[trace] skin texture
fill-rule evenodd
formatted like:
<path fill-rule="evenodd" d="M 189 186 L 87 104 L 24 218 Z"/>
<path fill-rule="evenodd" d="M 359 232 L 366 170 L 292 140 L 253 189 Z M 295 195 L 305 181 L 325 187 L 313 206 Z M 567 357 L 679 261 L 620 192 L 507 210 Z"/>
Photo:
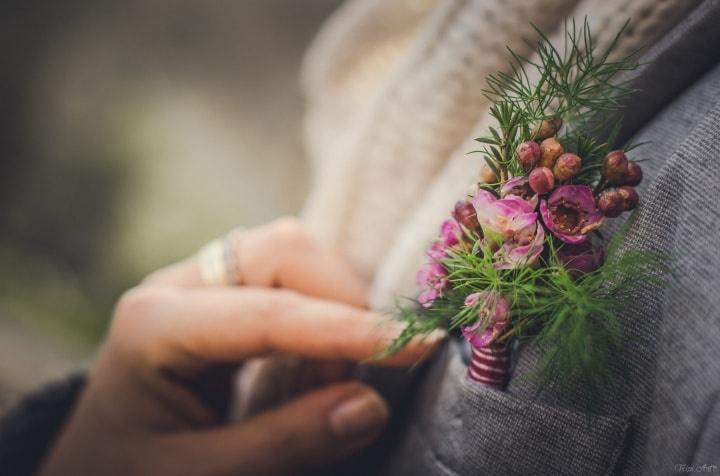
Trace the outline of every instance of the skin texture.
<path fill-rule="evenodd" d="M 243 287 L 207 287 L 202 284 L 196 260 L 192 258 L 152 274 L 142 284 L 126 293 L 118 302 L 111 325 L 86 388 L 65 427 L 43 465 L 41 475 L 225 475 L 273 475 L 296 474 L 344 458 L 378 438 L 388 418 L 387 406 L 376 392 L 359 382 L 344 380 L 354 363 L 371 358 L 399 332 L 398 327 L 366 309 L 366 286 L 335 252 L 316 246 L 296 221 L 283 219 L 245 233 L 235 252 L 243 280 Z M 219 415 L 223 404 L 219 389 L 229 389 L 229 376 L 245 359 L 283 352 L 310 358 L 298 379 L 301 395 L 287 404 L 238 423 L 224 423 Z M 429 355 L 442 335 L 414 343 L 380 365 L 409 366 Z"/>

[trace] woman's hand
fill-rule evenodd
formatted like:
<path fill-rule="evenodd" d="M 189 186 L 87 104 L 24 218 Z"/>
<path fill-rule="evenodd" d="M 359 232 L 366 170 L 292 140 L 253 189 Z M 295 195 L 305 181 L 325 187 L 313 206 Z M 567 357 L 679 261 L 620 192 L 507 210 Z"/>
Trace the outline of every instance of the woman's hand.
<path fill-rule="evenodd" d="M 359 307 L 365 304 L 365 285 L 338 256 L 313 244 L 295 222 L 283 220 L 246 233 L 236 254 L 245 285 L 240 287 L 203 287 L 195 258 L 150 275 L 141 286 L 128 292 L 119 302 L 109 332 L 87 386 L 72 416 L 44 465 L 43 475 L 182 474 L 291 474 L 326 464 L 344 457 L 375 440 L 389 416 L 387 406 L 376 392 L 358 382 L 334 383 L 308 393 L 276 409 L 235 424 L 222 423 L 207 384 L 249 358 L 280 351 L 325 361 L 356 362 L 373 357 L 398 331 L 378 316 Z M 381 365 L 411 365 L 427 354 L 436 341 L 416 342 Z"/>

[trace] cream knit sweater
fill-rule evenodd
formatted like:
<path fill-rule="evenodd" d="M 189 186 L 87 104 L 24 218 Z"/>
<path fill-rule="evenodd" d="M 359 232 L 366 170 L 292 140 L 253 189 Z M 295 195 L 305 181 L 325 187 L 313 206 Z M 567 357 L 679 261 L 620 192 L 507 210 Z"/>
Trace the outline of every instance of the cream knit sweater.
<path fill-rule="evenodd" d="M 525 40 L 537 40 L 531 21 L 555 41 L 559 41 L 564 18 L 573 17 L 580 22 L 586 15 L 599 48 L 604 47 L 628 17 L 632 22 L 619 44 L 617 54 L 622 55 L 653 42 L 698 3 L 690 0 L 351 0 L 332 16 L 311 47 L 305 63 L 302 80 L 308 101 L 306 143 L 313 170 L 314 184 L 302 216 L 317 238 L 344 251 L 360 273 L 373 280 L 371 303 L 377 309 L 392 307 L 395 296 L 415 296 L 414 272 L 423 261 L 423 252 L 456 200 L 464 196 L 480 171 L 482 159 L 465 154 L 474 149 L 472 138 L 483 134 L 489 123 L 487 101 L 481 93 L 486 75 L 507 68 L 507 46 L 525 57 L 531 52 Z"/>

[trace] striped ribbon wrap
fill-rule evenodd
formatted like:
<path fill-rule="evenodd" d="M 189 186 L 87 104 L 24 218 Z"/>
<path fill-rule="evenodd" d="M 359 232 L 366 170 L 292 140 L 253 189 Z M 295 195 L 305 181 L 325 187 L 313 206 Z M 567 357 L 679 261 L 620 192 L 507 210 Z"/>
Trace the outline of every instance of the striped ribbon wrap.
<path fill-rule="evenodd" d="M 506 346 L 488 347 L 476 347 L 471 345 L 471 360 L 468 369 L 468 374 L 469 378 L 477 382 L 503 390 L 508 380 L 510 368 L 510 348 Z"/>

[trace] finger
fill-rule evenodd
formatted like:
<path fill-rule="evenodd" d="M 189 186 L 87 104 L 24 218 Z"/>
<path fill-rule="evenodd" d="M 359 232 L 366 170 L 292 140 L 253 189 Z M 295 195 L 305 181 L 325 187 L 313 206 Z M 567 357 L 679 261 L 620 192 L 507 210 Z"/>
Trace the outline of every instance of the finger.
<path fill-rule="evenodd" d="M 240 238 L 234 241 L 234 259 L 237 272 L 245 285 L 270 287 L 277 286 L 295 290 L 311 296 L 332 299 L 359 306 L 366 306 L 367 284 L 337 252 L 316 244 L 297 221 L 290 219 L 281 219 L 264 226 L 243 232 Z M 144 281 L 148 284 L 193 287 L 203 286 L 197 258 L 193 257 L 189 259 L 154 273 Z"/>
<path fill-rule="evenodd" d="M 377 357 L 400 332 L 401 325 L 378 314 L 340 303 L 309 297 L 288 290 L 243 287 L 237 288 L 218 288 L 181 289 L 138 289 L 122 298 L 118 307 L 111 332 L 117 345 L 125 346 L 128 352 L 146 356 L 158 365 L 180 366 L 203 363 L 238 362 L 250 357 L 260 356 L 279 351 L 306 357 L 335 360 L 363 361 Z M 436 346 L 442 335 L 436 335 L 429 339 L 412 341 L 401 351 L 389 358 L 378 362 L 385 365 L 405 366 L 414 364 L 423 358 Z"/>
<path fill-rule="evenodd" d="M 197 474 L 281 475 L 296 474 L 325 465 L 346 457 L 371 443 L 381 434 L 389 415 L 388 407 L 379 395 L 368 387 L 357 383 L 333 385 L 305 395 L 277 409 L 260 415 L 240 424 L 200 432 L 169 436 L 163 441 L 168 453 L 177 454 L 180 461 L 193 463 L 183 465 L 185 469 L 192 467 Z M 182 452 L 175 452 L 172 448 L 183 448 Z"/>

